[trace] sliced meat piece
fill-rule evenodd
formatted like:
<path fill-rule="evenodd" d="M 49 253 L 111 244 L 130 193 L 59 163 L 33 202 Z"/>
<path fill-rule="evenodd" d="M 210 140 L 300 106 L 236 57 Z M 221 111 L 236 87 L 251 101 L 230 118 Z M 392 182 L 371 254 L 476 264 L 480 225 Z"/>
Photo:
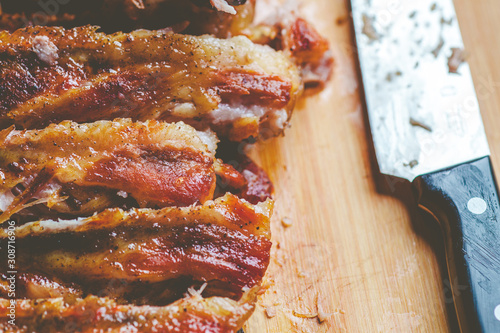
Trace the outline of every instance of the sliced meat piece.
<path fill-rule="evenodd" d="M 138 31 L 128 34 L 118 33 L 111 36 L 95 32 L 94 26 L 65 30 L 61 28 L 37 27 L 18 30 L 14 33 L 0 32 L 0 126 L 15 124 L 24 128 L 40 128 L 52 123 L 68 119 L 78 122 L 113 119 L 118 117 L 139 120 L 156 119 L 170 121 L 183 121 L 201 130 L 212 128 L 219 136 L 238 141 L 253 136 L 273 136 L 282 133 L 302 87 L 297 67 L 286 56 L 267 47 L 253 44 L 245 36 L 224 40 L 207 36 L 195 37 L 166 32 Z"/>
<path fill-rule="evenodd" d="M 0 331 L 5 332 L 32 333 L 30 332 L 63 333 L 75 331 L 86 333 L 100 331 L 112 333 L 125 332 L 140 332 L 147 333 L 152 332 L 229 333 L 236 332 L 250 316 L 254 311 L 257 287 L 245 293 L 239 301 L 221 297 L 202 298 L 198 292 L 192 290 L 190 295 L 167 306 L 161 307 L 125 305 L 119 305 L 111 299 L 90 296 L 84 299 L 67 299 L 61 298 L 30 300 L 18 300 L 15 304 L 15 324 L 9 323 L 9 317 L 11 301 L 7 299 L 0 299 Z"/>
<path fill-rule="evenodd" d="M 35 204 L 43 204 L 57 214 L 86 216 L 110 207 L 119 207 L 131 200 L 141 207 L 187 206 L 212 199 L 215 188 L 216 176 L 214 167 L 216 139 L 213 134 L 201 133 L 182 122 L 170 124 L 156 121 L 135 122 L 123 118 L 113 121 L 100 121 L 88 124 L 79 124 L 68 121 L 39 130 L 17 131 L 10 128 L 0 132 L 0 171 L 3 181 L 0 185 L 0 208 L 4 213 L 0 218 L 1 222 Z M 35 215 L 39 219 L 50 212 L 38 211 Z"/>
<path fill-rule="evenodd" d="M 265 23 L 258 24 L 247 30 L 247 34 L 251 40 L 256 43 L 269 45 L 278 50 L 282 51 L 292 59 L 301 70 L 301 75 L 306 89 L 310 89 L 309 91 L 318 91 L 323 88 L 330 78 L 333 72 L 334 59 L 332 53 L 328 40 L 319 33 L 311 23 L 293 13 L 288 12 L 284 13 L 280 12 L 276 17 L 271 16 Z"/>
<path fill-rule="evenodd" d="M 138 284 L 149 284 L 162 287 L 159 283 L 181 279 L 212 284 L 221 296 L 239 297 L 244 290 L 259 286 L 269 263 L 271 246 L 269 221 L 273 205 L 271 200 L 253 205 L 230 194 L 212 201 L 208 201 L 202 206 L 192 206 L 184 208 L 165 208 L 160 210 L 138 209 L 127 211 L 111 209 L 85 219 L 31 222 L 16 228 L 16 246 L 19 250 L 16 259 L 19 273 L 29 273 L 44 274 L 64 283 L 73 283 L 85 293 L 99 293 L 98 287 L 113 281 L 122 281 L 138 288 Z M 7 228 L 0 231 L 0 254 L 7 256 L 6 250 L 9 232 Z M 130 298 L 131 290 L 126 288 L 122 291 L 116 290 L 112 296 L 116 298 Z M 5 260 L 0 266 L 0 271 L 8 271 Z"/>

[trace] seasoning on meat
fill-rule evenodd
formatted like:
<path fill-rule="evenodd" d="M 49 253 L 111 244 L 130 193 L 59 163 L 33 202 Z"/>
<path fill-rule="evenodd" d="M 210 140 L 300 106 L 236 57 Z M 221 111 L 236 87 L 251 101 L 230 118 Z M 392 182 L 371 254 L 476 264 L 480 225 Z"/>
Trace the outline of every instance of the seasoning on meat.
<path fill-rule="evenodd" d="M 151 306 L 121 305 L 110 299 L 93 296 L 89 296 L 84 299 L 58 298 L 31 300 L 17 300 L 15 325 L 11 325 L 8 321 L 10 299 L 0 299 L 0 331 L 7 332 L 29 333 L 34 332 L 93 332 L 97 331 L 116 332 L 135 332 L 150 333 L 157 332 L 224 333 L 235 333 L 252 314 L 255 307 L 256 288 L 250 290 L 238 301 L 223 297 L 216 297 L 204 298 L 196 292 L 189 293 L 186 297 L 166 306 Z"/>
<path fill-rule="evenodd" d="M 182 122 L 170 124 L 156 121 L 134 122 L 124 118 L 113 121 L 102 121 L 86 124 L 79 124 L 68 121 L 51 125 L 45 129 L 17 131 L 10 128 L 0 132 L 0 172 L 2 179 L 0 186 L 0 210 L 4 211 L 0 218 L 1 222 L 31 206 L 37 209 L 29 211 L 28 219 L 61 214 L 77 216 L 87 216 L 109 207 L 120 207 L 127 202 L 135 206 L 146 207 L 187 206 L 212 199 L 215 190 L 216 176 L 214 167 L 216 138 L 206 133 L 200 133 Z"/>
<path fill-rule="evenodd" d="M 145 209 L 134 209 L 127 211 L 116 208 L 107 210 L 88 218 L 56 221 L 44 220 L 28 223 L 15 228 L 16 245 L 20 250 L 16 259 L 20 277 L 16 298 L 38 299 L 42 296 L 52 295 L 56 297 L 73 298 L 85 295 L 105 295 L 124 303 L 133 304 L 164 305 L 177 302 L 164 308 L 155 308 L 159 315 L 171 306 L 175 306 L 190 285 L 204 285 L 204 295 L 241 299 L 253 309 L 255 298 L 249 299 L 245 291 L 258 289 L 270 260 L 270 227 L 269 222 L 273 207 L 272 200 L 252 205 L 230 194 L 212 201 L 207 201 L 204 205 L 181 208 L 170 207 L 159 210 Z M 24 320 L 34 325 L 54 316 L 62 320 L 75 320 L 67 317 L 64 309 L 56 307 L 50 316 L 40 313 L 43 302 L 63 302 L 52 299 L 35 304 L 28 302 L 34 311 L 18 317 L 20 324 Z M 7 251 L 8 229 L 2 229 L 0 233 L 0 253 Z M 0 272 L 8 271 L 5 262 L 0 264 Z M 0 318 L 6 311 L 0 304 Z M 7 297 L 4 290 L 0 289 L 0 297 Z M 229 318 L 235 314 L 228 310 L 225 315 Z M 192 311 L 188 316 L 197 316 Z"/>
<path fill-rule="evenodd" d="M 0 32 L 0 126 L 5 127 L 13 123 L 24 128 L 38 128 L 67 119 L 79 122 L 88 122 L 98 120 L 111 120 L 118 117 L 145 120 L 183 121 L 201 130 L 212 128 L 219 136 L 238 141 L 253 136 L 274 136 L 283 132 L 302 87 L 298 69 L 285 55 L 266 46 L 255 45 L 245 37 L 240 37 L 224 40 L 208 36 L 196 37 L 177 34 L 169 32 L 138 31 L 128 34 L 119 33 L 111 35 L 97 33 L 95 27 L 89 26 L 70 30 L 60 28 L 40 27 L 22 29 L 12 33 Z M 35 41 L 41 38 L 56 51 L 47 56 L 36 51 Z"/>

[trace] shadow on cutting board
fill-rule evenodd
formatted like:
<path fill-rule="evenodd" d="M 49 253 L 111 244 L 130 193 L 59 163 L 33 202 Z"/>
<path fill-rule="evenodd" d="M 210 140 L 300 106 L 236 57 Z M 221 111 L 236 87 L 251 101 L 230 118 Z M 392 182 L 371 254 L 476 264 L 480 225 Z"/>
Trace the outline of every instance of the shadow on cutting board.
<path fill-rule="evenodd" d="M 446 312 L 450 332 L 460 332 L 457 315 L 453 300 L 452 291 L 450 287 L 450 278 L 448 272 L 445 248 L 445 239 L 440 224 L 431 215 L 418 208 L 414 187 L 408 180 L 381 174 L 377 161 L 368 117 L 365 105 L 363 115 L 364 120 L 365 134 L 369 149 L 371 169 L 376 187 L 378 193 L 394 197 L 400 200 L 407 208 L 411 217 L 412 227 L 416 234 L 427 242 L 435 255 L 438 262 L 443 285 L 442 297 Z M 360 96 L 363 101 L 365 97 L 363 89 L 361 87 L 360 92 Z M 362 80 L 359 73 L 359 63 L 358 66 L 358 80 Z"/>
<path fill-rule="evenodd" d="M 431 248 L 437 259 L 439 266 L 443 289 L 441 298 L 444 304 L 450 332 L 460 332 L 458 321 L 450 286 L 450 278 L 448 273 L 445 249 L 445 242 L 442 230 L 438 222 L 431 216 L 418 208 L 413 185 L 407 180 L 391 176 L 381 175 L 377 161 L 368 116 L 366 109 L 366 105 L 363 105 L 363 121 L 365 130 L 365 134 L 369 149 L 371 169 L 376 188 L 378 193 L 395 197 L 404 203 L 410 213 L 412 226 L 416 234 L 427 242 Z M 351 39 L 352 47 L 356 49 L 356 44 L 354 40 L 354 28 L 350 20 Z M 365 101 L 364 87 L 360 84 L 359 93 L 361 101 Z M 358 82 L 362 82 L 359 64 L 359 60 L 355 60 L 358 74 Z"/>
<path fill-rule="evenodd" d="M 435 255 L 438 262 L 443 285 L 442 297 L 446 310 L 449 328 L 449 332 L 460 332 L 456 311 L 453 300 L 452 291 L 450 287 L 450 278 L 448 272 L 445 248 L 445 240 L 440 224 L 430 214 L 426 213 L 418 208 L 414 187 L 408 180 L 381 174 L 377 161 L 367 112 L 366 111 L 366 106 L 363 106 L 364 110 L 363 115 L 366 139 L 367 140 L 369 149 L 371 169 L 376 187 L 378 193 L 394 197 L 400 200 L 407 208 L 411 217 L 412 227 L 416 234 L 427 242 Z M 359 91 L 362 100 L 365 100 L 363 88 Z M 358 63 L 358 80 L 361 80 Z"/>
<path fill-rule="evenodd" d="M 405 204 L 410 214 L 413 229 L 417 235 L 427 242 L 436 256 L 439 266 L 442 279 L 442 297 L 446 310 L 450 332 L 460 332 L 450 284 L 450 278 L 448 272 L 444 237 L 440 224 L 431 215 L 423 211 L 418 208 L 413 186 L 410 182 L 392 177 L 375 173 L 375 180 L 377 187 L 379 193 L 392 196 L 397 198 Z"/>

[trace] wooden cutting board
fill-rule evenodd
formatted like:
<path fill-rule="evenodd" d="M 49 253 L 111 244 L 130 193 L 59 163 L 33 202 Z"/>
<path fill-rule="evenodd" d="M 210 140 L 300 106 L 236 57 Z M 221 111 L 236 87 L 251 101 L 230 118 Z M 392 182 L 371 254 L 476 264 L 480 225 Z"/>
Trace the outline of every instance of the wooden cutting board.
<path fill-rule="evenodd" d="M 267 275 L 268 291 L 261 297 L 254 315 L 245 327 L 245 333 L 287 332 L 458 332 L 439 230 L 435 223 L 410 206 L 412 198 L 408 195 L 407 204 L 395 198 L 377 192 L 358 89 L 359 85 L 356 74 L 355 59 L 346 0 L 309 0 L 303 1 L 302 13 L 331 40 L 336 63 L 334 76 L 325 91 L 301 102 L 284 137 L 256 145 L 251 150 L 251 154 L 269 173 L 276 187 L 276 207 L 273 223 L 273 258 Z M 496 0 L 455 0 L 456 6 L 483 115 L 496 169 L 500 176 L 500 36 L 500 2 Z M 299 318 L 318 314 L 318 306 L 320 312 L 332 314 L 322 324 L 315 318 Z M 280 221 L 286 218 L 293 222 L 287 229 Z"/>

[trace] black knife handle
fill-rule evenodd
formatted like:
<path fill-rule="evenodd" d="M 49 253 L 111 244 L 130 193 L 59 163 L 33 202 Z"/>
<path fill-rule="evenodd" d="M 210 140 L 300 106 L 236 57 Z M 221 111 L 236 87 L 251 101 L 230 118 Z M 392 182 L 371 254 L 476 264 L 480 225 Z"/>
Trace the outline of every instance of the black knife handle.
<path fill-rule="evenodd" d="M 419 206 L 433 215 L 440 223 L 444 231 L 447 262 L 454 302 L 462 333 L 500 333 L 500 210 L 497 186 L 489 157 L 479 160 L 442 171 L 422 176 L 413 181 L 418 193 Z"/>

